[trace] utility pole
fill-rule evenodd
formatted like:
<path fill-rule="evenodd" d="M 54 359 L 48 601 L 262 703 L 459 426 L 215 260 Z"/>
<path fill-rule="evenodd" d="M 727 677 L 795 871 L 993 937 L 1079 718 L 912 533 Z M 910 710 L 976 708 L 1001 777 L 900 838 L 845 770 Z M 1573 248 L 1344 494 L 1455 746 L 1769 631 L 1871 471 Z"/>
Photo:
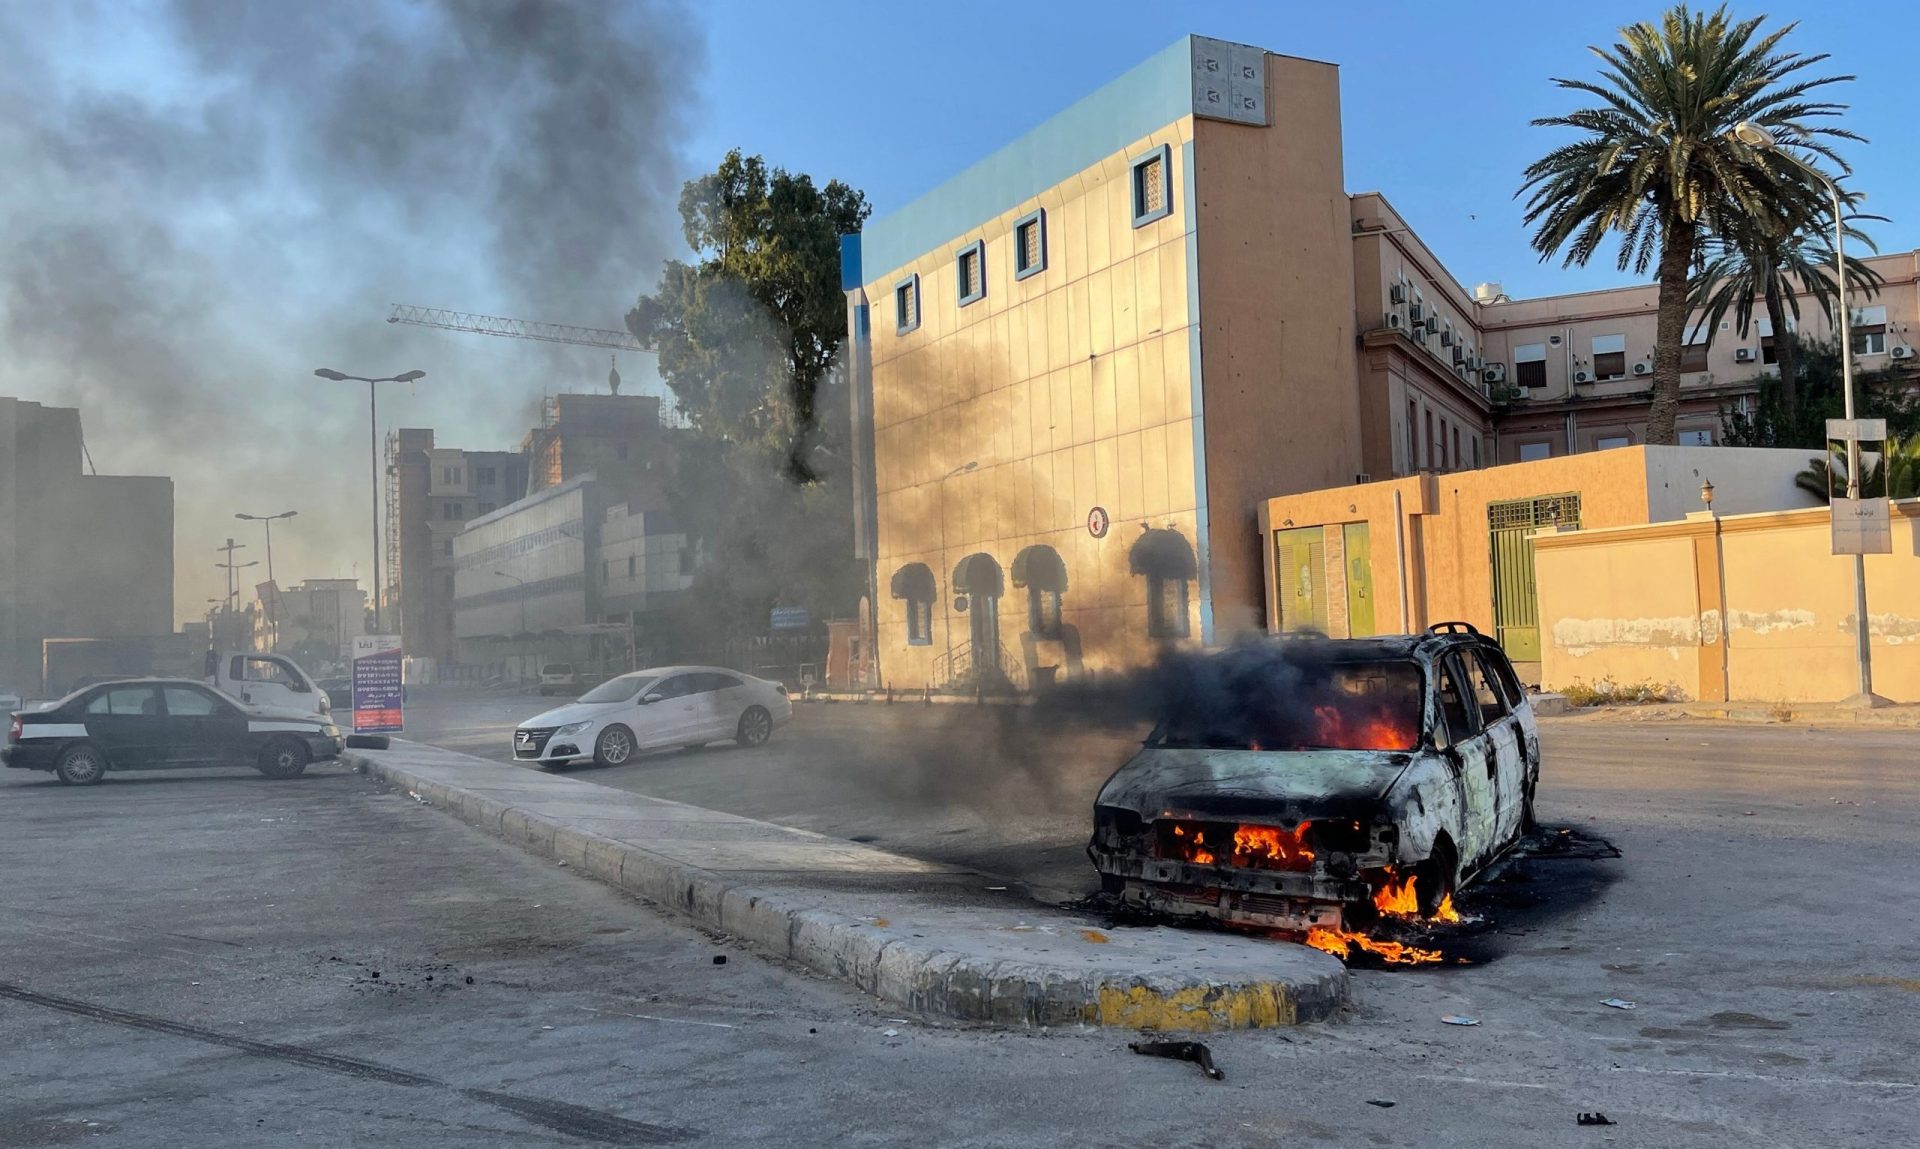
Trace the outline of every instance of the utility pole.
<path fill-rule="evenodd" d="M 233 560 L 235 550 L 244 549 L 245 544 L 238 544 L 229 536 L 224 546 L 215 548 L 217 552 L 222 552 L 226 554 L 227 561 L 214 565 L 226 571 L 226 597 L 223 604 L 224 616 L 230 629 L 235 611 L 234 604 L 238 589 L 237 574 L 239 570 L 259 565 L 257 560 L 237 564 Z M 216 635 L 214 645 L 220 646 Z"/>

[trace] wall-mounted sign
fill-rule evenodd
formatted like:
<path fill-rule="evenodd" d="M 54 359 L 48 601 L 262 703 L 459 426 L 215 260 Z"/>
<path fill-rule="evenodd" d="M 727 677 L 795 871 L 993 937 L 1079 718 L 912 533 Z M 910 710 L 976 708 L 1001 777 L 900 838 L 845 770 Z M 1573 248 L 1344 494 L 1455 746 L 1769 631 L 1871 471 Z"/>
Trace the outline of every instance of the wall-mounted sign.
<path fill-rule="evenodd" d="M 965 613 L 969 608 L 969 598 L 965 595 L 957 595 L 953 601 L 953 608 L 956 613 Z"/>
<path fill-rule="evenodd" d="M 1104 538 L 1108 533 L 1110 526 L 1110 518 L 1105 508 L 1098 506 L 1094 506 L 1089 513 L 1087 520 L 1087 528 L 1091 536 L 1095 538 Z"/>
<path fill-rule="evenodd" d="M 810 625 L 809 611 L 803 607 L 774 607 L 770 613 L 770 629 L 778 630 L 791 629 L 801 629 Z"/>

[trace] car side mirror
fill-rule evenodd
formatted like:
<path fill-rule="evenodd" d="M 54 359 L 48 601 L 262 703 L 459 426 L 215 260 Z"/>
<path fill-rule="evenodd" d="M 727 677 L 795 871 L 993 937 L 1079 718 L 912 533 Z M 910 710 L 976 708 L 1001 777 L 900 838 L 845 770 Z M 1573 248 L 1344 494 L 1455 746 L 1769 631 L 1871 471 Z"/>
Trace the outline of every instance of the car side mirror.
<path fill-rule="evenodd" d="M 653 704 L 664 700 L 664 696 L 657 692 L 649 692 L 641 697 L 639 701 L 643 705 Z"/>

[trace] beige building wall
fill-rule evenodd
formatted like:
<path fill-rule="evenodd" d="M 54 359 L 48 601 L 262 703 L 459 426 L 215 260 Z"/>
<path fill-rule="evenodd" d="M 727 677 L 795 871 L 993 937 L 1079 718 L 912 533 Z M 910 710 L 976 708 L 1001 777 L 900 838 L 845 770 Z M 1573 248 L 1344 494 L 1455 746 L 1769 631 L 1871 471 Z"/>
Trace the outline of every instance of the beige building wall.
<path fill-rule="evenodd" d="M 1702 512 L 1677 523 L 1564 533 L 1536 539 L 1536 571 L 1542 627 L 1543 684 L 1554 690 L 1580 683 L 1667 684 L 1687 699 L 1799 703 L 1839 701 L 1857 690 L 1852 560 L 1831 554 L 1829 514 L 1824 508 L 1714 518 Z M 1875 692 L 1900 703 L 1920 700 L 1920 499 L 1893 503 L 1893 554 L 1866 556 L 1870 642 Z"/>
<path fill-rule="evenodd" d="M 1210 120 L 1196 121 L 1195 176 L 1197 273 L 1204 402 L 1204 433 L 1213 632 L 1221 640 L 1262 626 L 1263 545 L 1257 519 L 1262 502 L 1273 495 L 1351 483 L 1361 468 L 1361 428 L 1350 300 L 1353 292 L 1343 173 L 1337 69 L 1329 65 L 1269 54 L 1269 87 L 1286 110 L 1276 127 L 1256 127 Z"/>
<path fill-rule="evenodd" d="M 1129 573 L 1128 549 L 1146 526 L 1174 528 L 1191 541 L 1198 531 L 1187 232 L 1193 219 L 1186 191 L 1194 121 L 1189 116 L 1139 139 L 1077 175 L 901 268 L 884 269 L 864 286 L 873 304 L 872 367 L 880 642 L 888 681 L 903 689 L 944 682 L 943 655 L 970 643 L 972 620 L 954 608 L 953 572 L 964 557 L 984 552 L 1003 570 L 998 639 L 1015 653 L 1027 620 L 1025 596 L 1011 584 L 1012 561 L 1027 546 L 1051 545 L 1064 561 L 1069 579 L 1061 616 L 1077 632 L 1085 670 L 1136 664 L 1147 659 L 1145 580 Z M 1174 198 L 1172 214 L 1138 228 L 1132 224 L 1129 160 L 1163 144 L 1170 149 Z M 908 643 L 906 602 L 887 593 L 891 577 L 911 562 L 928 566 L 938 589 L 929 644 Z M 1036 207 L 1046 212 L 1046 270 L 1019 280 L 1014 274 L 1013 225 Z M 986 295 L 977 303 L 959 307 L 955 260 L 975 240 L 984 241 Z M 910 275 L 918 275 L 921 313 L 919 329 L 897 336 L 893 287 Z M 1094 538 L 1086 526 L 1093 507 L 1103 507 L 1112 521 L 1105 538 Z M 1200 634 L 1199 595 L 1189 597 L 1189 632 Z"/>

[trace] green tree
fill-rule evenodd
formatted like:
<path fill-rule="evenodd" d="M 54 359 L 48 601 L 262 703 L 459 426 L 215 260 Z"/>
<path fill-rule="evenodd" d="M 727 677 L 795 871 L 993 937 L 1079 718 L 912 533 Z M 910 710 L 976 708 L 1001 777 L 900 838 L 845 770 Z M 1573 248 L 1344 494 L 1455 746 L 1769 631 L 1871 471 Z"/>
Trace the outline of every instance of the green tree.
<path fill-rule="evenodd" d="M 851 477 L 844 463 L 848 418 L 841 360 L 846 337 L 846 306 L 839 279 L 839 236 L 858 231 L 870 212 L 862 193 L 835 180 L 819 188 L 809 175 L 776 169 L 735 149 L 714 172 L 685 184 L 679 206 L 694 261 L 669 261 L 655 293 L 641 297 L 626 319 L 629 330 L 658 349 L 660 374 L 691 425 L 679 440 L 668 500 L 699 556 L 693 585 L 665 640 L 684 650 L 711 650 L 721 643 L 765 632 L 772 605 L 801 605 L 819 618 L 851 610 L 861 588 L 860 569 L 853 556 Z"/>
<path fill-rule="evenodd" d="M 1797 325 L 1801 315 L 1800 294 L 1809 294 L 1831 324 L 1835 317 L 1839 297 L 1831 242 L 1808 234 L 1808 228 L 1826 228 L 1830 219 L 1822 218 L 1792 229 L 1786 222 L 1740 220 L 1726 236 L 1713 237 L 1707 242 L 1705 266 L 1693 282 L 1688 309 L 1700 313 L 1710 342 L 1730 311 L 1738 337 L 1747 338 L 1757 302 L 1765 309 L 1772 336 L 1781 402 L 1790 407 L 1797 401 Z M 1872 266 L 1851 255 L 1846 258 L 1849 299 L 1874 296 L 1884 280 Z M 1845 224 L 1848 239 L 1877 252 L 1872 240 L 1855 226 L 1860 220 L 1885 217 L 1852 215 Z"/>
<path fill-rule="evenodd" d="M 1860 494 L 1866 498 L 1888 497 L 1894 499 L 1920 498 L 1920 435 L 1896 436 L 1890 431 L 1884 454 L 1877 457 L 1863 456 Z M 1830 445 L 1828 458 L 1815 457 L 1809 460 L 1809 466 L 1796 476 L 1796 485 L 1825 499 L 1831 498 L 1833 487 L 1844 487 L 1847 464 L 1847 451 Z"/>
<path fill-rule="evenodd" d="M 1602 62 L 1599 80 L 1555 79 L 1559 86 L 1598 97 L 1601 105 L 1533 121 L 1536 126 L 1574 129 L 1581 137 L 1550 152 L 1526 168 L 1520 194 L 1530 194 L 1525 219 L 1536 229 L 1531 242 L 1543 260 L 1564 251 L 1564 265 L 1586 265 L 1612 232 L 1620 235 L 1618 267 L 1642 275 L 1657 261 L 1658 311 L 1648 443 L 1673 444 L 1690 277 L 1699 262 L 1703 237 L 1731 233 L 1740 218 L 1818 219 L 1825 188 L 1789 160 L 1740 144 L 1730 133 L 1742 121 L 1753 122 L 1838 165 L 1829 140 L 1855 138 L 1849 131 L 1812 122 L 1841 113 L 1845 105 L 1808 98 L 1816 89 L 1851 77 L 1801 78 L 1799 72 L 1827 58 L 1779 50 L 1794 24 L 1760 37 L 1761 17 L 1733 23 L 1723 6 L 1708 14 L 1680 4 L 1669 10 L 1658 25 L 1644 22 L 1624 27 L 1612 48 L 1591 48 Z"/>
<path fill-rule="evenodd" d="M 1777 379 L 1764 376 L 1754 378 L 1759 390 L 1749 410 L 1722 409 L 1723 442 L 1733 446 L 1797 448 L 1816 451 L 1826 449 L 1826 419 L 1843 417 L 1845 405 L 1839 343 L 1836 338 L 1797 340 L 1799 387 L 1795 403 L 1785 402 Z M 1856 416 L 1887 419 L 1889 436 L 1920 437 L 1920 399 L 1912 385 L 1912 372 L 1895 366 L 1863 371 L 1855 367 Z"/>

